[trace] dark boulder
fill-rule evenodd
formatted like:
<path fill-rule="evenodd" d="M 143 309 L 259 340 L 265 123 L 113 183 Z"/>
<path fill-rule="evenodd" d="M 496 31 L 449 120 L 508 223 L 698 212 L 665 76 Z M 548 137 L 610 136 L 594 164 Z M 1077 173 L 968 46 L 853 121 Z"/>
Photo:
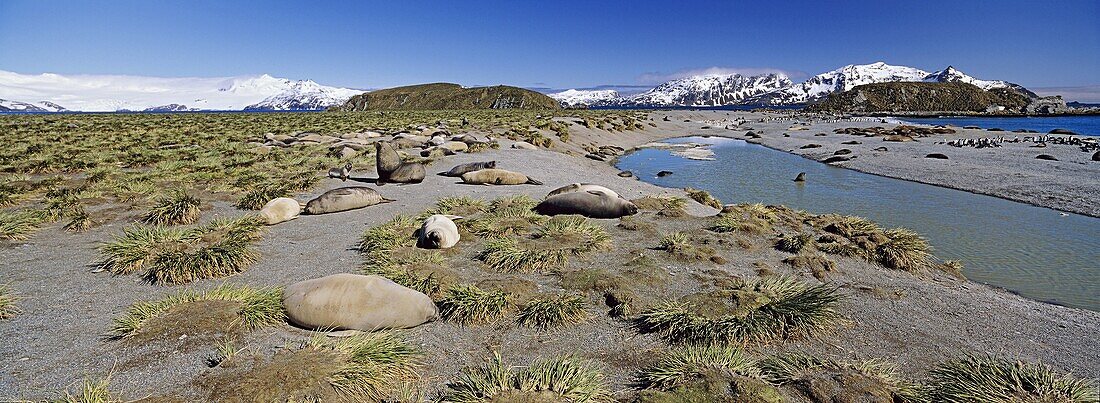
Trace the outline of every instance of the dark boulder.
<path fill-rule="evenodd" d="M 940 159 L 947 160 L 948 156 L 945 155 L 940 153 L 930 153 L 925 156 L 925 158 L 934 159 Z"/>
<path fill-rule="evenodd" d="M 807 144 L 803 146 L 800 147 L 800 149 L 806 149 L 819 148 L 823 146 L 819 144 L 810 143 L 812 144 Z"/>
<path fill-rule="evenodd" d="M 846 141 L 841 143 L 841 144 L 848 145 L 855 145 L 862 144 L 860 141 L 852 140 L 848 141 Z"/>
<path fill-rule="evenodd" d="M 1067 129 L 1058 128 L 1049 131 L 1048 134 L 1054 134 L 1073 135 L 1078 135 L 1077 133 Z"/>
<path fill-rule="evenodd" d="M 663 177 L 668 176 L 673 174 L 673 172 L 664 170 L 657 172 L 657 177 Z"/>
<path fill-rule="evenodd" d="M 1058 159 L 1053 156 L 1046 154 L 1040 154 L 1035 157 L 1036 159 L 1052 161 L 1058 161 Z"/>

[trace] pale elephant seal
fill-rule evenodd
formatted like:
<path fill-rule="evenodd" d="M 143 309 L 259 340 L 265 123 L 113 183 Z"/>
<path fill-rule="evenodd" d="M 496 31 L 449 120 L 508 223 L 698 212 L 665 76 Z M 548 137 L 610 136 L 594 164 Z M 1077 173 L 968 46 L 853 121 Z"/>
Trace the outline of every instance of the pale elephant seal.
<path fill-rule="evenodd" d="M 383 197 L 374 189 L 367 187 L 356 186 L 354 187 L 344 187 L 330 190 L 311 200 L 306 204 L 305 213 L 310 214 L 320 214 L 337 212 L 360 208 L 392 201 Z"/>
<path fill-rule="evenodd" d="M 301 206 L 299 202 L 293 199 L 284 197 L 280 197 L 271 200 L 264 205 L 259 214 L 264 220 L 267 225 L 272 225 L 291 220 L 298 217 L 301 212 Z"/>
<path fill-rule="evenodd" d="M 425 220 L 417 235 L 417 247 L 428 249 L 444 249 L 453 247 L 460 239 L 460 235 L 457 227 L 453 220 L 463 218 L 455 215 L 440 215 L 436 214 L 429 217 Z"/>
<path fill-rule="evenodd" d="M 483 162 L 474 162 L 457 165 L 446 172 L 438 173 L 442 176 L 459 177 L 466 173 L 484 169 L 492 169 L 496 168 L 496 161 L 487 161 Z"/>
<path fill-rule="evenodd" d="M 620 196 L 615 192 L 605 187 L 599 185 L 584 183 L 574 183 L 554 190 L 548 193 L 546 197 L 551 197 L 560 194 L 575 192 L 600 192 L 605 193 L 614 198 L 619 198 Z"/>
<path fill-rule="evenodd" d="M 282 302 L 288 318 L 293 324 L 312 330 L 348 330 L 371 331 L 393 328 L 410 328 L 439 318 L 438 309 L 428 296 L 415 290 L 397 284 L 383 277 L 341 273 L 291 284 L 284 289 Z"/>
<path fill-rule="evenodd" d="M 381 185 L 388 182 L 399 183 L 419 183 L 423 181 L 425 175 L 425 171 L 423 165 L 416 163 L 403 163 L 401 157 L 393 147 L 392 145 L 386 142 L 375 142 L 376 156 L 376 170 L 378 175 L 377 184 Z"/>
<path fill-rule="evenodd" d="M 501 185 L 512 185 L 527 184 L 542 185 L 542 183 L 523 174 L 506 170 L 493 168 L 495 169 L 483 169 L 465 173 L 461 175 L 463 182 L 470 184 Z"/>
<path fill-rule="evenodd" d="M 530 143 L 523 141 L 518 141 L 514 143 L 513 143 L 511 147 L 511 148 L 515 149 L 532 150 L 536 150 L 538 147 Z"/>
<path fill-rule="evenodd" d="M 588 191 L 586 192 L 574 192 L 564 193 L 548 197 L 532 209 L 539 214 L 548 216 L 568 214 L 576 214 L 591 218 L 616 218 L 636 214 L 638 210 L 637 206 L 625 199 L 613 197 L 603 192 Z"/>

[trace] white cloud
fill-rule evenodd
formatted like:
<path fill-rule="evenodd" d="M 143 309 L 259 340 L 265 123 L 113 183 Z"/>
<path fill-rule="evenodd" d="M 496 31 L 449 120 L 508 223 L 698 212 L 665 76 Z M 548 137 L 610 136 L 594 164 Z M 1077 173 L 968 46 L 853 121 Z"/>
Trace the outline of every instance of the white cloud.
<path fill-rule="evenodd" d="M 787 76 L 793 80 L 799 80 L 806 77 L 806 73 L 798 71 L 792 71 L 774 68 L 738 67 L 721 67 L 716 66 L 704 68 L 683 70 L 670 73 L 655 72 L 642 74 L 636 80 L 642 84 L 659 84 L 667 81 L 694 76 L 707 75 L 722 75 L 739 74 L 745 76 L 752 76 L 768 74 L 782 74 Z"/>
<path fill-rule="evenodd" d="M 1100 103 L 1100 85 L 1090 85 L 1086 86 L 1060 87 L 1046 87 L 1030 88 L 1032 91 L 1041 96 L 1061 95 L 1067 102 L 1075 101 L 1085 103 Z"/>

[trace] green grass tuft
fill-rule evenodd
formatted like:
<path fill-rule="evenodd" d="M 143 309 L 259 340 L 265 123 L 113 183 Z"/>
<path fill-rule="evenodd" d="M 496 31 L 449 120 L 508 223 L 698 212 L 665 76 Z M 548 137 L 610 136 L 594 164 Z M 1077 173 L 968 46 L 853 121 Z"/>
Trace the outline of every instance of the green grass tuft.
<path fill-rule="evenodd" d="M 24 210 L 16 212 L 6 212 L 0 211 L 0 239 L 19 241 L 29 239 L 32 234 L 39 229 L 44 220 L 41 215 L 33 211 Z"/>
<path fill-rule="evenodd" d="M 935 402 L 966 403 L 986 402 L 991 403 L 1041 402 L 1075 403 L 1096 402 L 1100 399 L 1097 386 L 1094 381 L 1075 377 L 1069 374 L 1059 374 L 1046 365 L 1007 360 L 988 356 L 969 355 L 962 358 L 944 363 L 931 371 L 931 378 L 928 383 L 930 400 Z"/>
<path fill-rule="evenodd" d="M 222 285 L 208 291 L 198 291 L 188 290 L 159 300 L 136 303 L 130 307 L 124 315 L 115 319 L 112 334 L 113 338 L 119 339 L 132 337 L 139 332 L 145 323 L 174 307 L 184 304 L 201 301 L 232 301 L 242 304 L 237 312 L 239 324 L 250 330 L 273 325 L 285 321 L 286 317 L 282 305 L 282 288 L 255 288 L 239 286 Z"/>
<path fill-rule="evenodd" d="M 783 235 L 776 240 L 774 244 L 776 249 L 790 253 L 794 253 L 797 254 L 805 250 L 812 250 L 816 249 L 816 243 L 813 236 L 805 233 L 801 233 L 793 236 Z"/>
<path fill-rule="evenodd" d="M 154 225 L 166 225 L 191 224 L 197 221 L 200 216 L 200 200 L 182 191 L 175 191 L 170 196 L 159 198 L 155 206 L 145 215 L 143 222 Z"/>
<path fill-rule="evenodd" d="M 719 375 L 724 376 L 735 376 L 758 377 L 760 373 L 756 367 L 756 361 L 738 348 L 732 347 L 704 346 L 688 346 L 676 349 L 666 354 L 663 359 L 656 364 L 642 370 L 638 378 L 639 386 L 648 389 L 668 390 L 700 379 L 709 376 Z"/>
<path fill-rule="evenodd" d="M 718 306 L 702 306 L 698 303 L 667 302 L 642 313 L 635 322 L 635 327 L 643 333 L 656 333 L 670 343 L 683 344 L 710 344 L 714 345 L 781 340 L 799 336 L 812 336 L 823 332 L 840 318 L 835 309 L 841 297 L 836 288 L 826 285 L 809 285 L 789 277 L 771 277 L 742 283 L 724 292 Z"/>
<path fill-rule="evenodd" d="M 503 291 L 486 291 L 472 285 L 456 285 L 447 290 L 444 296 L 437 302 L 441 315 L 444 319 L 454 321 L 460 324 L 483 323 L 496 319 L 504 315 L 511 305 L 511 295 Z"/>
<path fill-rule="evenodd" d="M 399 247 L 410 247 L 415 245 L 415 239 L 412 234 L 419 226 L 417 222 L 411 217 L 402 215 L 397 215 L 389 221 L 366 230 L 360 241 L 358 249 L 361 253 L 385 253 L 393 250 Z"/>
<path fill-rule="evenodd" d="M 645 196 L 641 198 L 632 200 L 632 201 L 639 209 L 646 210 L 656 211 L 658 215 L 669 217 L 681 217 L 686 215 L 686 209 L 687 200 L 681 197 L 669 196 Z"/>
<path fill-rule="evenodd" d="M 269 183 L 258 186 L 249 190 L 237 200 L 235 205 L 238 209 L 253 210 L 259 210 L 269 201 L 279 197 L 287 197 L 291 196 L 291 186 L 280 184 Z"/>
<path fill-rule="evenodd" d="M 932 248 L 924 238 L 912 231 L 901 228 L 887 230 L 883 233 L 890 240 L 878 246 L 877 253 L 880 262 L 886 267 L 911 272 L 917 272 L 930 268 L 932 259 L 931 252 Z"/>
<path fill-rule="evenodd" d="M 316 335 L 310 339 L 307 345 L 315 350 L 336 352 L 342 359 L 336 372 L 328 377 L 328 381 L 337 392 L 352 401 L 380 401 L 392 395 L 408 382 L 416 378 L 419 365 L 418 359 L 421 354 L 416 348 L 394 334 L 387 332 L 374 332 L 331 341 L 322 335 Z"/>
<path fill-rule="evenodd" d="M 504 273 L 543 273 L 564 266 L 570 257 L 604 249 L 610 245 L 611 238 L 604 229 L 579 216 L 558 216 L 551 219 L 534 233 L 530 239 L 518 240 L 511 238 L 492 239 L 478 257 L 495 270 Z"/>
<path fill-rule="evenodd" d="M 703 205 L 709 206 L 718 209 L 722 209 L 723 207 L 722 203 L 708 192 L 703 190 L 694 189 L 690 187 L 683 189 L 690 198 Z"/>
<path fill-rule="evenodd" d="M 563 295 L 554 297 L 533 299 L 520 309 L 518 314 L 517 323 L 523 326 L 535 327 L 543 330 L 568 324 L 581 322 L 587 318 L 588 314 L 585 308 L 587 304 L 584 297 L 579 295 Z"/>
<path fill-rule="evenodd" d="M 441 401 L 449 403 L 464 403 L 494 401 L 561 401 L 581 403 L 596 402 L 609 402 L 613 400 L 603 375 L 592 363 L 572 357 L 565 357 L 539 360 L 527 367 L 521 368 L 506 366 L 499 355 L 495 353 L 492 361 L 481 366 L 465 369 L 459 378 L 448 383 L 448 391 L 444 392 Z"/>
<path fill-rule="evenodd" d="M 417 268 L 427 266 L 436 266 L 441 267 L 446 261 L 439 251 L 410 248 L 404 248 L 386 253 L 369 253 L 368 261 L 361 268 L 361 274 L 383 276 L 401 285 L 421 292 L 432 297 L 438 296 L 443 286 L 442 281 L 433 271 L 423 275 Z"/>
<path fill-rule="evenodd" d="M 87 378 L 82 380 L 79 389 L 75 395 L 66 390 L 63 396 L 54 401 L 60 403 L 120 403 L 124 401 L 111 393 L 109 389 L 110 385 L 110 378 L 96 379 Z"/>

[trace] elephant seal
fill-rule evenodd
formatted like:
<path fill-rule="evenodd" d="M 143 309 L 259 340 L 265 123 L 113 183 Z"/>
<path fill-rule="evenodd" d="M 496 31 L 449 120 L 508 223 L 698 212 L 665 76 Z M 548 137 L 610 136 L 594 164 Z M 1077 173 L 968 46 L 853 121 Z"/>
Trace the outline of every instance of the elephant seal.
<path fill-rule="evenodd" d="M 484 169 L 492 169 L 496 168 L 496 161 L 487 161 L 483 162 L 474 162 L 457 165 L 446 172 L 439 173 L 440 176 L 459 177 L 466 173 Z"/>
<path fill-rule="evenodd" d="M 388 182 L 397 183 L 418 183 L 422 182 L 425 176 L 425 171 L 423 165 L 416 163 L 403 163 L 400 156 L 390 143 L 383 142 L 375 142 L 376 156 L 376 170 L 378 174 L 377 184 L 381 185 Z"/>
<path fill-rule="evenodd" d="M 327 330 L 347 330 L 372 331 L 391 328 L 410 328 L 439 318 L 438 309 L 428 296 L 415 290 L 397 284 L 383 277 L 342 273 L 303 281 L 287 286 L 283 292 L 282 302 L 288 318 L 294 324 L 308 329 Z"/>
<path fill-rule="evenodd" d="M 272 225 L 291 220 L 298 217 L 302 209 L 300 203 L 293 199 L 284 197 L 280 197 L 271 200 L 264 205 L 259 214 L 264 220 L 267 225 Z"/>
<path fill-rule="evenodd" d="M 495 168 L 493 169 L 483 169 L 465 173 L 461 175 L 463 182 L 470 184 L 501 185 L 512 185 L 527 184 L 542 185 L 543 183 L 520 173 Z"/>
<path fill-rule="evenodd" d="M 805 182 L 806 178 L 806 174 L 805 172 L 801 172 L 796 175 L 796 178 L 793 179 L 793 181 L 798 182 Z"/>
<path fill-rule="evenodd" d="M 639 208 L 631 202 L 621 198 L 613 197 L 607 193 L 592 191 L 585 192 L 571 192 L 559 194 L 547 198 L 531 209 L 539 214 L 549 216 L 567 214 L 576 214 L 591 218 L 616 218 L 636 214 Z"/>
<path fill-rule="evenodd" d="M 457 227 L 453 220 L 463 218 L 455 215 L 441 215 L 437 214 L 429 217 L 425 220 L 422 226 L 417 232 L 417 247 L 428 249 L 444 249 L 453 247 L 460 239 L 460 235 Z"/>
<path fill-rule="evenodd" d="M 388 202 L 393 201 L 385 198 L 372 188 L 359 186 L 353 187 L 344 187 L 330 190 L 311 200 L 306 204 L 305 211 L 308 214 L 320 214 L 337 212 L 355 209 Z"/>
<path fill-rule="evenodd" d="M 551 197 L 560 194 L 575 192 L 600 192 L 605 193 L 614 198 L 619 198 L 620 196 L 615 192 L 605 187 L 599 185 L 583 183 L 575 183 L 558 188 L 548 193 L 546 197 Z"/>

